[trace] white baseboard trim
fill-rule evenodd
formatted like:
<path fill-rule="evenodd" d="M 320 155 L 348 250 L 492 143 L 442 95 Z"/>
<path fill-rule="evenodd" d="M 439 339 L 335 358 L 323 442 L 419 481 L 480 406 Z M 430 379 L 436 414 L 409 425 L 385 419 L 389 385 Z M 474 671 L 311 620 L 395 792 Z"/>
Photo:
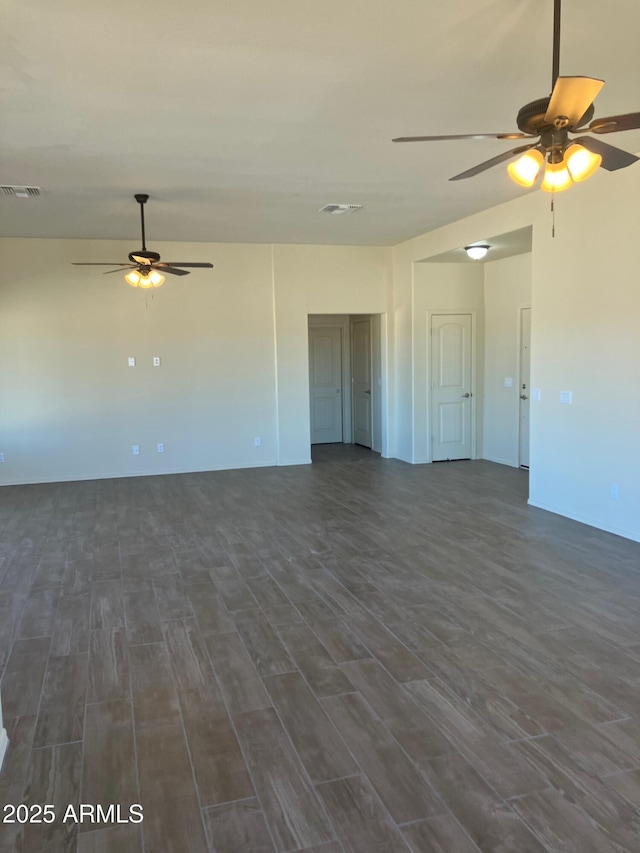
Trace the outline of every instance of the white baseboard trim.
<path fill-rule="evenodd" d="M 603 524 L 583 515 L 576 513 L 570 513 L 562 509 L 528 499 L 528 505 L 550 512 L 603 531 L 634 541 L 640 542 L 640 533 L 611 525 Z"/>
<path fill-rule="evenodd" d="M 6 729 L 2 728 L 0 731 L 0 774 L 2 771 L 3 763 L 6 752 L 9 744 L 9 740 L 7 734 Z"/>
<path fill-rule="evenodd" d="M 268 467 L 276 467 L 279 463 L 275 459 L 267 461 L 247 463 L 225 464 L 204 468 L 199 467 L 193 468 L 169 468 L 151 471 L 147 470 L 141 471 L 104 472 L 85 474 L 68 475 L 61 477 L 30 479 L 0 482 L 0 487 L 8 486 L 32 485 L 65 482 L 75 482 L 108 479 L 114 479 L 159 476 L 181 474 L 204 473 L 227 470 L 235 470 Z"/>
<path fill-rule="evenodd" d="M 485 455 L 485 456 L 480 457 L 484 460 L 492 462 L 499 464 L 517 468 L 519 467 L 517 463 L 513 462 L 513 460 L 509 460 Z"/>
<path fill-rule="evenodd" d="M 311 457 L 300 459 L 295 459 L 291 460 L 287 459 L 282 460 L 277 463 L 278 466 L 290 466 L 311 464 L 312 462 Z"/>

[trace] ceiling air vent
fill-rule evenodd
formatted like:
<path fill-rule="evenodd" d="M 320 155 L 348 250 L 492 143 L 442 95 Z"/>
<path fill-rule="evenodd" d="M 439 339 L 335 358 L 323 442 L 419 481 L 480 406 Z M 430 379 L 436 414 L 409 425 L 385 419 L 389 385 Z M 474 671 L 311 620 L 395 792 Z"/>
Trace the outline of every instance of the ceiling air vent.
<path fill-rule="evenodd" d="M 41 191 L 39 187 L 21 186 L 17 186 L 3 186 L 0 188 L 3 195 L 18 198 L 23 198 L 38 197 L 41 195 Z"/>
<path fill-rule="evenodd" d="M 363 205 L 353 204 L 328 204 L 321 208 L 319 212 L 323 212 L 333 214 L 344 214 L 353 213 L 361 209 Z"/>

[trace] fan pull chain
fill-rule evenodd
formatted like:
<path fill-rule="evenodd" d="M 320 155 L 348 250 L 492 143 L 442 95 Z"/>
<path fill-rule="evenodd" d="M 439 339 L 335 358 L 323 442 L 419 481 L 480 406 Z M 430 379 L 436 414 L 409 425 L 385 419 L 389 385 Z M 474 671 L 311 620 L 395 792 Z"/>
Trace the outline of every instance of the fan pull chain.
<path fill-rule="evenodd" d="M 552 221 L 552 225 L 551 234 L 552 238 L 555 238 L 555 211 L 554 198 L 554 194 L 552 191 L 551 198 L 551 207 Z"/>

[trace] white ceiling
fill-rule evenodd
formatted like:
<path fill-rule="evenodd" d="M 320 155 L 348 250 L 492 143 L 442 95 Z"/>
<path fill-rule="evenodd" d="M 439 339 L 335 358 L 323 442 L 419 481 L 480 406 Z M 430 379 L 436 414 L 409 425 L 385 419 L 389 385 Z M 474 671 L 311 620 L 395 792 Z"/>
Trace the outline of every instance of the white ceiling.
<path fill-rule="evenodd" d="M 0 197 L 0 235 L 7 236 L 128 239 L 137 247 L 139 215 L 133 192 L 148 192 L 147 239 L 152 247 L 154 240 L 366 244 L 390 245 L 522 194 L 500 166 L 470 180 L 449 183 L 447 178 L 503 151 L 509 143 L 496 140 L 400 145 L 389 141 L 397 135 L 512 131 L 519 107 L 550 92 L 553 0 L 257 0 L 95 0 L 3 0 L 1 50 L 3 69 L 0 183 L 41 186 L 42 198 L 28 201 Z M 564 0 L 561 73 L 600 77 L 608 81 L 596 103 L 596 116 L 640 110 L 639 0 Z M 321 215 L 317 209 L 332 202 L 363 204 L 361 212 L 346 216 Z M 640 151 L 640 130 L 606 137 L 607 141 L 631 151 Z"/>

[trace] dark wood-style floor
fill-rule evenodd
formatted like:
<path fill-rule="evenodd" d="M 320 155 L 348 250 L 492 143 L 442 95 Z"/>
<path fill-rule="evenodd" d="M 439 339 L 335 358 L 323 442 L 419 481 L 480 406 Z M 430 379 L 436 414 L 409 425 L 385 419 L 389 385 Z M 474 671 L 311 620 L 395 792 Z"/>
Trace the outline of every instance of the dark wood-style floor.
<path fill-rule="evenodd" d="M 54 824 L 0 825 L 0 852 L 77 851 L 84 853 L 266 853 L 270 851 L 494 853 L 620 853 L 640 850 L 640 546 L 527 506 L 527 473 L 481 461 L 412 467 L 356 448 L 316 447 L 312 466 L 4 488 L 0 493 L 0 659 L 4 716 L 11 744 L 0 780 L 0 803 L 54 804 Z M 133 802 L 144 805 L 144 823 L 100 827 L 61 822 L 67 804 L 120 804 L 123 819 Z"/>

